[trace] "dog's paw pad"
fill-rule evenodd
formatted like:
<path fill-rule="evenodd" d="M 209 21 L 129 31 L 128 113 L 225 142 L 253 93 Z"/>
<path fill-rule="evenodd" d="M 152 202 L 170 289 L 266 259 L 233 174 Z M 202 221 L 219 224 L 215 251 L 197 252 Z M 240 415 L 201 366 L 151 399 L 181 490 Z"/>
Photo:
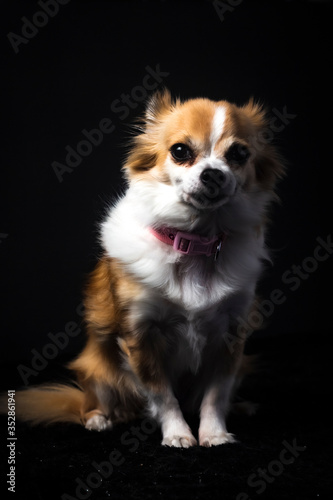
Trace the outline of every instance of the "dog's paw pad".
<path fill-rule="evenodd" d="M 229 443 L 233 443 L 237 442 L 233 434 L 225 432 L 223 432 L 216 435 L 208 435 L 200 437 L 200 446 L 206 447 L 210 447 L 224 444 Z"/>
<path fill-rule="evenodd" d="M 112 427 L 112 422 L 104 416 L 102 415 L 95 415 L 91 417 L 86 421 L 85 428 L 88 430 L 103 431 Z"/>
<path fill-rule="evenodd" d="M 163 442 L 162 440 L 162 445 L 172 447 L 184 448 L 188 448 L 197 445 L 197 442 L 195 438 L 191 435 L 182 436 L 176 435 L 175 435 L 168 437 L 164 437 Z"/>

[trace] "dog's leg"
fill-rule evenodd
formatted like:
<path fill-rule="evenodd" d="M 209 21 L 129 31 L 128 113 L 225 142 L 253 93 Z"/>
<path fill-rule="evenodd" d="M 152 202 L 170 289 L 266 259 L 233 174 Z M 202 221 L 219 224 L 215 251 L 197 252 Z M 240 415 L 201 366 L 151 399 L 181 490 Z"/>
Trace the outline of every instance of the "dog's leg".
<path fill-rule="evenodd" d="M 148 403 L 148 409 L 152 417 L 160 424 L 163 436 L 162 444 L 167 446 L 186 447 L 194 446 L 197 442 L 183 416 L 177 400 L 172 389 L 170 369 L 169 363 L 174 355 L 174 345 L 166 339 L 173 337 L 172 330 L 176 321 L 168 311 L 157 307 L 153 307 L 149 304 L 138 303 L 139 313 L 132 313 L 132 325 L 125 339 L 128 355 L 128 362 L 146 396 Z"/>
<path fill-rule="evenodd" d="M 91 383 L 86 387 L 85 394 L 85 406 L 83 412 L 83 418 L 82 418 L 84 425 L 87 430 L 103 431 L 112 428 L 112 422 L 110 417 L 112 405 L 111 404 L 110 397 L 113 393 L 112 389 L 104 384 L 99 383 Z"/>
<path fill-rule="evenodd" d="M 85 414 L 85 428 L 88 430 L 103 431 L 112 428 L 112 424 L 111 419 L 107 418 L 100 410 L 94 410 Z"/>
<path fill-rule="evenodd" d="M 149 408 L 153 417 L 160 423 L 163 437 L 161 445 L 187 448 L 196 445 L 197 442 L 192 433 L 190 428 L 184 419 L 177 400 L 173 394 L 170 388 L 166 388 L 163 392 L 151 394 Z"/>
<path fill-rule="evenodd" d="M 219 356 L 214 356 L 214 376 L 210 380 L 205 391 L 201 405 L 200 412 L 199 443 L 202 446 L 209 447 L 222 444 L 235 442 L 234 436 L 226 430 L 226 418 L 228 414 L 232 393 L 235 385 L 237 372 L 242 357 L 243 349 L 243 343 L 241 340 L 234 349 L 232 353 L 226 345 L 221 351 Z M 222 365 L 220 369 L 218 365 Z"/>
<path fill-rule="evenodd" d="M 163 371 L 164 357 L 158 357 L 155 349 L 154 356 L 154 362 L 150 365 L 149 370 L 145 370 L 144 374 L 140 373 L 142 367 L 145 363 L 140 363 L 140 368 L 137 370 L 133 370 L 139 377 L 142 383 L 148 402 L 148 410 L 151 416 L 158 422 L 161 427 L 163 439 L 161 445 L 187 448 L 196 445 L 197 442 L 183 416 L 178 401 L 174 395 L 171 387 Z M 147 346 L 140 352 L 146 362 L 149 355 Z M 136 351 L 136 357 L 140 353 Z M 147 363 L 145 368 L 147 369 Z"/>
<path fill-rule="evenodd" d="M 206 391 L 201 405 L 200 416 L 199 439 L 199 445 L 207 447 L 234 442 L 235 440 L 233 435 L 227 432 L 226 423 L 226 419 L 228 411 L 230 397 L 232 390 L 234 380 L 234 376 L 225 376 L 216 381 Z"/>

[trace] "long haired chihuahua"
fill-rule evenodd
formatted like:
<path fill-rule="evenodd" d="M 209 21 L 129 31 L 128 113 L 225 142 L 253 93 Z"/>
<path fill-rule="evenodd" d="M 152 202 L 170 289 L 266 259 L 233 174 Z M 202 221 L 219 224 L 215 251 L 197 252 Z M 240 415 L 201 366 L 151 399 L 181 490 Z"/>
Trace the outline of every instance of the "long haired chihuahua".
<path fill-rule="evenodd" d="M 262 140 L 267 126 L 267 118 L 261 106 L 251 101 L 242 108 L 227 102 L 199 98 L 186 101 L 173 100 L 167 90 L 154 94 L 147 106 L 143 122 L 134 140 L 123 169 L 127 180 L 127 191 L 112 207 L 101 226 L 100 236 L 103 254 L 90 278 L 85 297 L 85 315 L 88 336 L 85 348 L 70 365 L 78 385 L 47 385 L 20 391 L 16 394 L 17 417 L 34 424 L 65 422 L 80 423 L 90 430 L 100 431 L 147 414 L 161 425 L 163 445 L 187 448 L 196 445 L 197 441 L 183 415 L 184 408 L 200 413 L 198 444 L 207 447 L 235 441 L 233 435 L 226 430 L 226 418 L 244 366 L 244 335 L 240 335 L 240 318 L 246 319 L 255 301 L 256 284 L 268 255 L 264 240 L 268 206 L 273 199 L 276 181 L 285 170 L 272 144 Z M 230 348 L 230 336 L 238 340 Z"/>

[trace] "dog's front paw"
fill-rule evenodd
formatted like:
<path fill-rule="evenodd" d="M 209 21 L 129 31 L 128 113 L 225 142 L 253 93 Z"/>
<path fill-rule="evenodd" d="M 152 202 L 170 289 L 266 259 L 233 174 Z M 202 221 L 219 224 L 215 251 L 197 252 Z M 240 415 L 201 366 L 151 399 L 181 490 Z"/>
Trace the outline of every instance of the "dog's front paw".
<path fill-rule="evenodd" d="M 172 447 L 184 448 L 188 448 L 197 445 L 197 441 L 194 437 L 193 435 L 173 435 L 171 436 L 166 436 L 163 438 L 162 445 Z"/>
<path fill-rule="evenodd" d="M 218 433 L 209 435 L 206 434 L 200 435 L 199 442 L 200 446 L 206 447 L 210 447 L 224 444 L 228 443 L 232 443 L 236 442 L 236 439 L 235 439 L 233 434 L 226 432 L 222 432 Z"/>
<path fill-rule="evenodd" d="M 88 419 L 85 424 L 85 428 L 88 430 L 103 431 L 112 427 L 112 423 L 111 420 L 107 419 L 104 415 L 96 414 Z"/>

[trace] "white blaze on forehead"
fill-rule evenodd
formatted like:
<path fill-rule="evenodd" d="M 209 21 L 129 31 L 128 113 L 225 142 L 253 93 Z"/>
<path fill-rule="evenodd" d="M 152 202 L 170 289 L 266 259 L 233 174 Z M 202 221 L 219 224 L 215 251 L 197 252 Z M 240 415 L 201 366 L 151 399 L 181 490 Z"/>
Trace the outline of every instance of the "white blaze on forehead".
<path fill-rule="evenodd" d="M 224 128 L 225 118 L 226 113 L 224 107 L 219 106 L 216 110 L 214 116 L 212 123 L 212 127 L 210 136 L 211 146 L 211 151 L 213 151 L 217 142 L 221 136 Z"/>

